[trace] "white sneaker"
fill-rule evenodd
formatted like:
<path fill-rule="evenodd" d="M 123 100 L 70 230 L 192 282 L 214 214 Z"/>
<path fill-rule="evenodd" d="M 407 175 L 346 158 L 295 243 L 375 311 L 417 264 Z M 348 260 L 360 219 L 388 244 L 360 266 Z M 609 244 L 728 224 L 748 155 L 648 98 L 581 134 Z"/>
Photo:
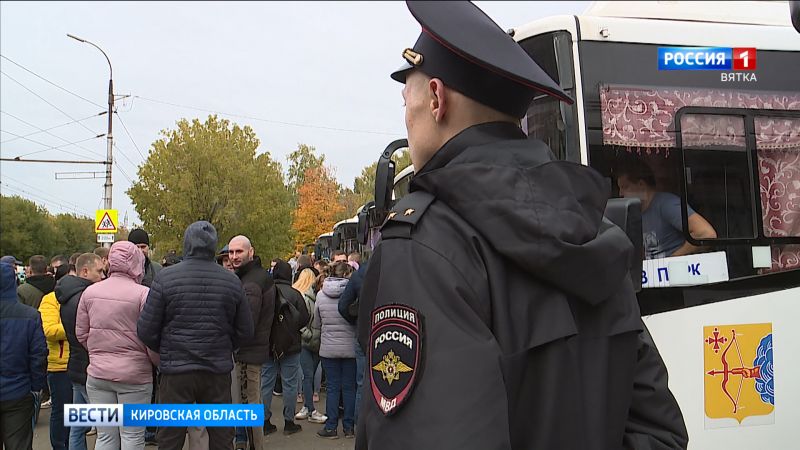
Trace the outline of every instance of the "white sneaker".
<path fill-rule="evenodd" d="M 308 417 L 308 408 L 304 406 L 295 416 L 295 419 L 302 420 L 306 420 Z"/>
<path fill-rule="evenodd" d="M 48 400 L 42 403 L 41 402 L 40 408 L 42 409 L 46 409 L 51 408 L 52 404 L 52 403 L 51 399 L 48 399 Z"/>
<path fill-rule="evenodd" d="M 327 416 L 323 414 L 316 410 L 312 412 L 312 413 L 308 419 L 309 422 L 321 424 L 325 423 L 327 420 Z"/>

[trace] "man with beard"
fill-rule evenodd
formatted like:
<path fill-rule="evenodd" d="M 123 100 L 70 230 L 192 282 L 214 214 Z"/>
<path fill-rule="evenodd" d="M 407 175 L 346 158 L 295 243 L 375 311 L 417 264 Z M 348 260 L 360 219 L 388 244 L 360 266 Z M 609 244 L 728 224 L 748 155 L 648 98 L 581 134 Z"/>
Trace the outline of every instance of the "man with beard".
<path fill-rule="evenodd" d="M 252 338 L 243 341 L 234 356 L 236 362 L 235 371 L 236 378 L 235 386 L 240 388 L 246 402 L 252 404 L 261 404 L 261 367 L 267 361 L 270 345 L 269 339 L 274 315 L 275 286 L 267 271 L 263 268 L 260 257 L 255 256 L 255 250 L 248 238 L 240 235 L 233 238 L 228 245 L 228 254 L 230 262 L 241 282 L 246 297 L 250 306 L 254 325 L 254 334 Z M 253 427 L 248 430 L 249 441 L 258 449 L 263 445 L 263 430 L 259 427 Z"/>

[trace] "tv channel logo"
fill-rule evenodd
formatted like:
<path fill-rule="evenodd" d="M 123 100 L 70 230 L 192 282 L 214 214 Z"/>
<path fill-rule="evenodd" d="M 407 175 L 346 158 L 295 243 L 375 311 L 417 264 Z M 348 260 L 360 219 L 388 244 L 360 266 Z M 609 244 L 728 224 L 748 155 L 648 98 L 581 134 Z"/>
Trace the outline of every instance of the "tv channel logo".
<path fill-rule="evenodd" d="M 165 427 L 208 426 L 216 427 L 261 426 L 264 420 L 264 404 L 99 404 L 64 404 L 64 426 L 69 427 L 75 426 L 132 427 L 146 426 Z"/>
<path fill-rule="evenodd" d="M 752 71 L 757 69 L 756 48 L 695 47 L 658 47 L 658 70 L 705 70 L 722 71 L 726 70 L 743 71 Z"/>

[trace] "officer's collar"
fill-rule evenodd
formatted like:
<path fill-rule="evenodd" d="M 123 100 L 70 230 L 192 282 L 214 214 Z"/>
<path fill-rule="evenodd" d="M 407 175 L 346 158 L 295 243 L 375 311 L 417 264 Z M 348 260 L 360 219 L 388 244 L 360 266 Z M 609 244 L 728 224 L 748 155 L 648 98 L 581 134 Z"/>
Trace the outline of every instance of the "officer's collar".
<path fill-rule="evenodd" d="M 496 141 L 518 139 L 526 139 L 525 135 L 517 125 L 509 122 L 489 122 L 487 123 L 477 124 L 465 129 L 453 137 L 441 147 L 425 165 L 413 177 L 411 183 L 411 191 L 415 190 L 414 179 L 431 171 L 444 167 L 449 163 L 465 149 L 468 147 L 478 146 Z"/>

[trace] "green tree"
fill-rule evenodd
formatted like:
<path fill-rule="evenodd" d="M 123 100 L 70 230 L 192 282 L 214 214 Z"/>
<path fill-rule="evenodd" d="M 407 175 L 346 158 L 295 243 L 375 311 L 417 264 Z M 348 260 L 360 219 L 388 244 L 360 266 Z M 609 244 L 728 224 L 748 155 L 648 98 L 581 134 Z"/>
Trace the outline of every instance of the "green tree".
<path fill-rule="evenodd" d="M 220 247 L 235 235 L 244 234 L 250 238 L 258 253 L 266 257 L 285 254 L 291 249 L 291 195 L 284 184 L 281 166 L 267 153 L 256 155 L 259 141 L 250 126 L 241 127 L 212 115 L 204 123 L 197 120 L 178 120 L 176 129 L 162 131 L 162 138 L 154 142 L 148 158 L 138 171 L 139 180 L 127 191 L 155 247 L 182 250 L 183 234 L 188 225 L 198 220 L 208 220 L 218 230 Z"/>
<path fill-rule="evenodd" d="M 56 231 L 46 209 L 31 201 L 18 196 L 0 196 L 0 248 L 0 255 L 12 255 L 25 262 L 32 255 L 40 254 L 51 257 L 56 239 Z"/>
<path fill-rule="evenodd" d="M 94 231 L 94 220 L 69 214 L 59 214 L 51 219 L 55 232 L 54 246 L 52 249 L 52 254 L 62 254 L 68 257 L 73 253 L 78 252 L 84 253 L 93 251 L 99 244 L 96 243 L 96 235 Z"/>

